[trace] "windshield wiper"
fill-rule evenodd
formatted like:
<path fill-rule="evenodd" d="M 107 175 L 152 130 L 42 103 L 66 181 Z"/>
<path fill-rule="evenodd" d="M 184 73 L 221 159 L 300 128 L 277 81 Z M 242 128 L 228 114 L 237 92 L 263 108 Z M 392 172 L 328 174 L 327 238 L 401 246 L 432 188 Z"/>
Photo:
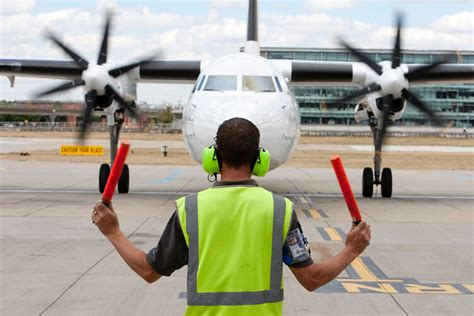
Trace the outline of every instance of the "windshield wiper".
<path fill-rule="evenodd" d="M 224 90 L 216 89 L 204 89 L 204 91 L 215 91 L 224 92 Z"/>
<path fill-rule="evenodd" d="M 256 93 L 265 92 L 275 92 L 275 90 L 272 90 L 269 89 L 265 90 L 260 90 L 256 91 Z"/>

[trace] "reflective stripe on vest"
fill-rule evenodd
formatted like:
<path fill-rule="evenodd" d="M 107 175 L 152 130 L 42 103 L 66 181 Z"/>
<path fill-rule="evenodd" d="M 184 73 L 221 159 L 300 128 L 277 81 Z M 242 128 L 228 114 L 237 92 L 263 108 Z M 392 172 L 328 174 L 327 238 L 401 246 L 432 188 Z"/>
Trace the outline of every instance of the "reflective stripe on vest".
<path fill-rule="evenodd" d="M 272 236 L 272 249 L 270 279 L 270 290 L 246 292 L 233 292 L 197 293 L 197 277 L 199 262 L 198 217 L 197 194 L 193 194 L 185 197 L 186 221 L 186 226 L 189 237 L 189 255 L 188 268 L 187 291 L 188 306 L 248 305 L 252 305 L 283 301 L 282 276 L 282 235 L 286 204 L 285 199 L 279 195 L 273 194 L 274 210 Z"/>

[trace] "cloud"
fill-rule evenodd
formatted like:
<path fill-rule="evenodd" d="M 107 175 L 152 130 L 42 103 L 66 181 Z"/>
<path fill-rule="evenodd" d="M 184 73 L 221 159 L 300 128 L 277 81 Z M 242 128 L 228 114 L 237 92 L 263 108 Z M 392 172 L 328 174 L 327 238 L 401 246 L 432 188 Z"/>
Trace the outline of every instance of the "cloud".
<path fill-rule="evenodd" d="M 359 3 L 359 0 L 307 0 L 306 2 L 307 4 L 310 8 L 326 10 L 327 9 L 346 9 L 351 8 L 355 6 Z"/>
<path fill-rule="evenodd" d="M 340 47 L 335 40 L 339 35 L 357 47 L 364 48 L 392 48 L 397 30 L 391 26 L 381 26 L 360 20 L 340 18 L 327 13 L 315 13 L 294 15 L 286 14 L 265 14 L 262 19 L 267 31 L 260 31 L 262 46 L 301 47 Z M 473 50 L 472 30 L 470 28 L 473 20 L 463 14 L 454 14 L 454 19 L 458 18 L 458 24 L 450 28 L 440 24 L 435 27 L 433 22 L 425 26 L 414 28 L 403 28 L 403 49 Z M 451 20 L 446 18 L 441 18 L 442 21 Z"/>
<path fill-rule="evenodd" d="M 243 44 L 245 40 L 246 21 L 241 20 L 229 19 L 218 17 L 213 17 L 211 21 L 204 22 L 187 28 L 178 28 L 163 33 L 155 34 L 152 40 L 165 50 L 165 54 L 168 58 L 187 59 L 204 59 L 220 57 L 224 54 L 234 53 L 238 52 L 239 46 Z"/>
<path fill-rule="evenodd" d="M 96 4 L 96 10 L 99 12 L 110 11 L 114 12 L 118 7 L 117 1 L 113 0 L 98 0 Z"/>
<path fill-rule="evenodd" d="M 206 15 L 186 13 L 173 13 L 160 11 L 144 6 L 129 6 L 125 8 L 118 7 L 115 11 L 109 52 L 111 59 L 117 63 L 122 64 L 139 56 L 145 56 L 161 47 L 167 60 L 196 60 L 217 58 L 226 54 L 236 53 L 245 42 L 247 18 L 245 10 L 238 18 L 229 18 L 224 11 L 211 9 Z M 2 41 L 0 48 L 0 58 L 37 59 L 69 59 L 54 43 L 46 41 L 40 34 L 45 24 L 62 36 L 66 42 L 85 58 L 92 62 L 96 60 L 102 34 L 103 12 L 93 9 L 71 8 L 40 13 L 26 12 L 3 16 L 0 25 L 0 37 Z M 395 30 L 391 25 L 391 20 L 382 26 L 356 18 L 342 18 L 328 12 L 324 13 L 311 11 L 296 14 L 281 10 L 276 11 L 260 12 L 259 34 L 262 46 L 297 47 L 339 47 L 334 40 L 338 34 L 358 48 L 393 48 Z M 473 12 L 460 12 L 455 14 L 442 16 L 423 26 L 403 29 L 403 49 L 428 49 L 473 50 L 472 30 Z M 27 99 L 32 86 L 41 87 L 52 85 L 37 79 L 17 78 L 17 89 L 8 89 L 8 79 L 0 78 L 0 99 L 9 98 Z M 177 97 L 159 92 L 162 86 L 147 85 L 141 91 L 140 99 L 155 103 Z M 61 98 L 81 99 L 80 89 L 72 94 L 64 93 Z M 185 99 L 187 87 L 180 98 Z M 20 86 L 24 80 L 29 86 Z"/>
<path fill-rule="evenodd" d="M 473 34 L 474 32 L 474 12 L 473 11 L 469 12 L 462 12 L 455 14 L 449 15 L 445 15 L 440 18 L 432 23 L 431 26 L 433 29 L 444 32 L 463 32 Z"/>
<path fill-rule="evenodd" d="M 213 6 L 223 7 L 236 6 L 243 6 L 247 7 L 249 2 L 247 1 L 249 0 L 210 0 L 210 4 Z"/>
<path fill-rule="evenodd" d="M 359 34 L 365 34 L 375 26 L 359 21 L 355 21 L 334 17 L 325 13 L 316 13 L 314 14 L 300 14 L 296 15 L 276 14 L 270 14 L 265 16 L 265 31 L 261 31 L 261 40 L 263 45 L 268 46 L 313 47 L 335 47 L 335 37 L 341 33 L 348 37 L 355 37 Z"/>
<path fill-rule="evenodd" d="M 36 2 L 36 0 L 0 0 L 0 15 L 5 15 L 23 13 L 31 11 L 35 6 Z"/>

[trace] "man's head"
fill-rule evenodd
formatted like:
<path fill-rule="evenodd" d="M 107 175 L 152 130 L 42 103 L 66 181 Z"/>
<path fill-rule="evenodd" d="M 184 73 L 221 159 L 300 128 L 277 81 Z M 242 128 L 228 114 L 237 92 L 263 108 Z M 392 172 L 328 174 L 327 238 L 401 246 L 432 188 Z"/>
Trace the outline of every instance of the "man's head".
<path fill-rule="evenodd" d="M 259 147 L 260 134 L 258 128 L 251 122 L 242 118 L 233 118 L 223 122 L 219 127 L 217 132 L 216 141 L 220 159 L 228 166 L 236 168 L 254 163 Z"/>

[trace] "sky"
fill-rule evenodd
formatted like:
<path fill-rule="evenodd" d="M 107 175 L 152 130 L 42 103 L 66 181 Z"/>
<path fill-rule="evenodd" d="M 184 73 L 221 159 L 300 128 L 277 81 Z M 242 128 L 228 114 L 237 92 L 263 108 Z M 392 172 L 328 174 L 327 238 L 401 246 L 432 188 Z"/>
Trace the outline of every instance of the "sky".
<path fill-rule="evenodd" d="M 45 59 L 68 60 L 62 51 L 41 35 L 48 29 L 60 34 L 65 41 L 88 60 L 96 60 L 101 38 L 105 8 L 113 8 L 114 17 L 108 58 L 119 64 L 160 50 L 166 60 L 192 60 L 211 59 L 237 52 L 245 42 L 248 0 L 150 0 L 102 1 L 86 0 L 77 1 L 61 0 L 0 0 L 0 58 L 27 59 Z M 336 37 L 341 36 L 355 46 L 362 48 L 392 48 L 395 34 L 394 27 L 396 12 L 404 13 L 403 49 L 427 49 L 474 50 L 474 0 L 261 0 L 259 3 L 259 37 L 261 46 L 331 48 L 338 47 Z M 138 84 L 138 101 L 152 104 L 185 102 L 191 90 L 192 85 L 158 84 Z M 0 100 L 29 100 L 35 92 L 61 83 L 57 80 L 17 77 L 14 89 L 6 77 L 0 77 Z M 80 87 L 69 92 L 52 95 L 47 99 L 83 101 L 83 92 Z"/>

